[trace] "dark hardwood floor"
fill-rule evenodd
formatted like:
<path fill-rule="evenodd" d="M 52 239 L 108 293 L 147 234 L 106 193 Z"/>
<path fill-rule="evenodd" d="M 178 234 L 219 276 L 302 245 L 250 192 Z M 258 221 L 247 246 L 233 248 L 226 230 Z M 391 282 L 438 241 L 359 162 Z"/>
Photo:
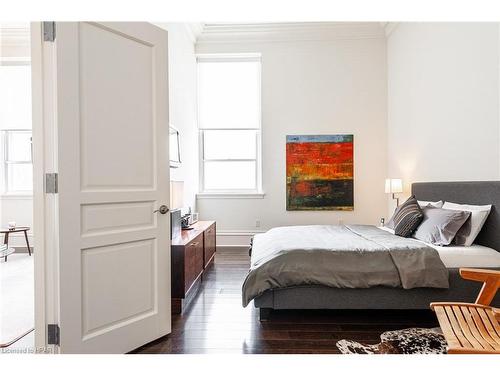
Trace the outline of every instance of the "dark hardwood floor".
<path fill-rule="evenodd" d="M 133 353 L 169 353 L 176 354 L 229 353 L 288 353 L 292 354 L 307 353 L 338 353 L 335 344 L 339 339 L 351 339 L 368 344 L 378 343 L 380 334 L 385 331 L 413 327 L 435 327 L 439 325 L 430 311 L 277 311 L 273 311 L 269 322 L 259 322 L 257 309 L 251 303 L 246 309 L 241 306 L 241 286 L 249 267 L 249 258 L 246 252 L 224 250 L 217 253 L 215 263 L 204 277 L 200 291 L 183 315 L 174 315 L 172 321 L 172 334 L 137 349 Z"/>

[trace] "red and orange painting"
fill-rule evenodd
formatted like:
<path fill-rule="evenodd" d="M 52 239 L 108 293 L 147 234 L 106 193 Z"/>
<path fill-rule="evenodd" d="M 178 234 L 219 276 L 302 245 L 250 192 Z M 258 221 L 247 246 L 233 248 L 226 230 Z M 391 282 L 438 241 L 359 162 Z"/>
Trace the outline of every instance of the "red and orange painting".
<path fill-rule="evenodd" d="M 286 139 L 286 166 L 287 188 L 287 210 L 353 210 L 353 135 L 289 135 Z"/>

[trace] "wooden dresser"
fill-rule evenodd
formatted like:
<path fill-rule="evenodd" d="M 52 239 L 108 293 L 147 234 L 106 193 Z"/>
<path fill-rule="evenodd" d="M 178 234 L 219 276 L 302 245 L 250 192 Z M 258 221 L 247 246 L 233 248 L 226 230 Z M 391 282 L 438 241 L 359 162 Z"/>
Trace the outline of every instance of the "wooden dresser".
<path fill-rule="evenodd" d="M 202 281 L 203 272 L 213 263 L 216 250 L 216 225 L 215 221 L 200 221 L 192 225 L 192 230 L 182 230 L 181 235 L 176 238 L 172 239 L 171 271 L 172 279 L 172 314 L 180 314 L 187 307 L 196 294 Z"/>

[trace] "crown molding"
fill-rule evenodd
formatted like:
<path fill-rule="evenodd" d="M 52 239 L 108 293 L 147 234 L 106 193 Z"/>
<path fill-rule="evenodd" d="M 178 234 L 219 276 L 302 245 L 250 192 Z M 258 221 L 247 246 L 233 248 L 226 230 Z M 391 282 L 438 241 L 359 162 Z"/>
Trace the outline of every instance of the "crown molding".
<path fill-rule="evenodd" d="M 165 30 L 169 31 L 174 25 L 179 28 L 180 31 L 194 44 L 195 44 L 199 34 L 200 34 L 203 27 L 203 23 L 198 23 L 176 22 L 157 22 L 153 24 Z"/>
<path fill-rule="evenodd" d="M 399 25 L 401 23 L 399 22 L 382 22 L 381 25 L 383 27 L 385 34 L 386 37 L 389 37 Z"/>
<path fill-rule="evenodd" d="M 203 30 L 203 23 L 183 23 L 186 32 L 190 40 L 195 44 L 198 38 L 201 34 Z"/>
<path fill-rule="evenodd" d="M 288 23 L 244 23 L 240 24 L 222 23 L 205 23 L 201 32 L 197 39 L 197 43 L 249 42 L 324 41 L 343 39 L 362 39 L 385 38 L 384 29 L 379 22 L 290 22 Z"/>

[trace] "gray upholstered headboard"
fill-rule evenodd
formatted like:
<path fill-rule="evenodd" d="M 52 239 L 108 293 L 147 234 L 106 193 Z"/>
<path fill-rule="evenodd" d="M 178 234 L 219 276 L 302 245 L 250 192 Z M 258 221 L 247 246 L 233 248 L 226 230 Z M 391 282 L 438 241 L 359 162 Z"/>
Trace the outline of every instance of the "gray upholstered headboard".
<path fill-rule="evenodd" d="M 493 204 L 492 209 L 483 228 L 477 238 L 475 243 L 492 248 L 500 252 L 500 181 L 475 181 L 471 182 L 434 182 L 412 183 L 412 193 L 418 200 L 434 201 L 441 200 L 464 204 L 482 205 Z"/>

